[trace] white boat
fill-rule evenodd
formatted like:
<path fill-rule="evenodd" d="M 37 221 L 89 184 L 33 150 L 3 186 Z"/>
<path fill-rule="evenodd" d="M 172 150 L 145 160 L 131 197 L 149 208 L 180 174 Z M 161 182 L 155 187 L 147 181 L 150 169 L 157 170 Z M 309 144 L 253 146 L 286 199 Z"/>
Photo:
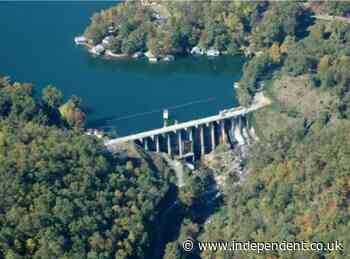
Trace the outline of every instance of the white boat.
<path fill-rule="evenodd" d="M 219 56 L 220 55 L 220 51 L 216 49 L 212 48 L 210 49 L 206 52 L 207 57 L 208 56 Z"/>
<path fill-rule="evenodd" d="M 237 89 L 239 88 L 239 83 L 238 82 L 234 82 L 234 88 Z"/>
<path fill-rule="evenodd" d="M 149 62 L 157 62 L 158 60 L 158 58 L 156 57 L 150 57 L 148 58 Z"/>
<path fill-rule="evenodd" d="M 164 56 L 162 60 L 165 61 L 174 61 L 175 59 L 176 58 L 172 55 L 168 55 Z"/>
<path fill-rule="evenodd" d="M 84 36 L 78 36 L 74 38 L 75 44 L 79 45 L 86 44 L 88 41 L 86 37 Z"/>
<path fill-rule="evenodd" d="M 142 52 L 137 52 L 133 54 L 132 57 L 133 58 L 137 59 L 143 57 L 144 55 L 144 53 Z"/>
<path fill-rule="evenodd" d="M 149 51 L 147 51 L 144 55 L 147 57 L 150 62 L 157 62 L 158 60 L 158 59 L 154 54 Z"/>
<path fill-rule="evenodd" d="M 192 48 L 190 52 L 192 56 L 193 55 L 203 55 L 205 52 L 206 51 L 201 48 L 197 46 L 196 46 Z"/>

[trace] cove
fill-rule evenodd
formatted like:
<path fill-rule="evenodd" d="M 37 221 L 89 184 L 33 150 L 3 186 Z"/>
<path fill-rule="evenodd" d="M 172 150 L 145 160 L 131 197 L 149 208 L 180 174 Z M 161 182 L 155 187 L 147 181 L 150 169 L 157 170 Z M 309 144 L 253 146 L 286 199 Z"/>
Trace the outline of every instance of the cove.
<path fill-rule="evenodd" d="M 234 95 L 233 82 L 240 79 L 244 58 L 237 56 L 224 56 L 216 58 L 198 57 L 178 57 L 175 62 L 167 63 L 161 62 L 152 64 L 145 60 L 133 60 L 129 59 L 117 60 L 107 60 L 92 57 L 84 48 L 75 46 L 73 41 L 74 37 L 83 32 L 93 13 L 111 6 L 116 3 L 107 2 L 1 2 L 0 7 L 0 26 L 2 33 L 0 45 L 0 74 L 10 76 L 14 81 L 34 83 L 36 91 L 39 95 L 42 88 L 49 84 L 53 84 L 61 90 L 65 96 L 76 95 L 81 97 L 88 116 L 87 126 L 109 130 L 113 129 L 121 136 L 155 128 L 162 127 L 162 109 L 169 109 L 170 117 L 174 120 L 181 122 L 212 115 L 223 109 L 235 106 L 236 102 Z"/>

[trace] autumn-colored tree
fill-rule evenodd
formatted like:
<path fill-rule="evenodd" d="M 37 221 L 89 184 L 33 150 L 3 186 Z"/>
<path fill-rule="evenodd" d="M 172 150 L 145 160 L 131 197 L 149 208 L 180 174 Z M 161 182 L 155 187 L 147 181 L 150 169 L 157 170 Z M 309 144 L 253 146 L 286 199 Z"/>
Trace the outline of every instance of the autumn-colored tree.
<path fill-rule="evenodd" d="M 59 110 L 62 116 L 70 126 L 77 128 L 81 128 L 84 126 L 85 120 L 85 114 L 81 109 L 77 103 L 72 99 L 70 99 L 64 104 L 60 106 Z"/>
<path fill-rule="evenodd" d="M 323 74 L 326 73 L 329 68 L 331 64 L 330 62 L 330 58 L 329 55 L 327 55 L 323 56 L 320 60 L 320 61 L 318 65 L 318 72 L 319 74 Z"/>
<path fill-rule="evenodd" d="M 274 62 L 279 63 L 281 60 L 281 54 L 279 44 L 276 42 L 274 42 L 269 50 L 269 53 L 271 57 Z"/>

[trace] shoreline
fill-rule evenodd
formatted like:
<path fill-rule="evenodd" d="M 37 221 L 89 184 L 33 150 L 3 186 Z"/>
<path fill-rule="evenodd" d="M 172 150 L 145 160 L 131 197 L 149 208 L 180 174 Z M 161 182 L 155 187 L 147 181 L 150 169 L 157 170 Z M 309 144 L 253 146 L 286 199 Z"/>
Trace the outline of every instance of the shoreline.
<path fill-rule="evenodd" d="M 106 50 L 104 54 L 100 56 L 110 59 L 114 59 L 127 58 L 132 58 L 129 55 L 125 54 L 118 54 L 111 52 L 113 51 L 107 50 Z"/>
<path fill-rule="evenodd" d="M 122 53 L 118 54 L 113 52 L 109 49 L 104 49 L 101 54 L 93 53 L 92 49 L 96 47 L 98 44 L 95 46 L 88 42 L 78 42 L 80 43 L 75 42 L 75 46 L 82 46 L 87 49 L 89 53 L 96 57 L 101 57 L 107 59 L 136 59 L 134 60 L 146 58 L 150 63 L 156 63 L 160 61 L 168 62 L 175 61 L 179 57 L 199 57 L 216 58 L 222 56 L 243 56 L 248 59 L 249 57 L 246 52 L 241 50 L 241 51 L 235 54 L 229 54 L 224 51 L 217 55 L 209 55 L 205 53 L 201 54 L 194 54 L 190 51 L 185 51 L 180 53 L 174 54 L 162 54 L 157 56 L 152 54 L 146 54 L 150 51 L 144 52 L 136 52 L 133 54 L 126 54 Z M 137 53 L 142 53 L 142 55 L 137 57 L 133 57 Z"/>
<path fill-rule="evenodd" d="M 97 55 L 91 52 L 91 49 L 95 46 L 89 43 L 85 42 L 86 43 L 81 43 L 77 44 L 76 42 L 76 46 L 81 46 L 85 48 L 88 52 L 94 56 L 99 57 L 99 56 L 102 57 L 109 59 L 115 59 L 126 58 L 130 58 L 132 57 L 126 54 L 118 54 L 111 52 L 113 51 L 108 50 L 107 49 L 103 55 Z"/>
<path fill-rule="evenodd" d="M 114 60 L 122 59 L 139 60 L 145 59 L 150 63 L 152 64 L 162 62 L 160 63 L 167 62 L 165 63 L 176 61 L 177 58 L 191 57 L 198 58 L 202 58 L 215 59 L 215 58 L 231 56 L 232 57 L 241 56 L 248 59 L 250 58 L 243 52 L 240 52 L 236 54 L 229 54 L 223 53 L 219 56 L 196 55 L 190 55 L 192 54 L 186 52 L 176 55 L 170 55 L 175 57 L 175 59 L 173 60 L 162 60 L 168 55 L 161 55 L 157 57 L 156 56 L 157 61 L 149 60 L 147 56 L 144 56 L 136 58 L 131 55 L 127 54 L 117 54 L 107 50 L 104 54 L 98 55 L 95 54 L 90 51 L 94 46 L 88 43 L 84 44 L 75 44 L 78 46 L 82 46 L 87 49 L 88 53 L 95 57 L 99 57 L 103 59 Z"/>

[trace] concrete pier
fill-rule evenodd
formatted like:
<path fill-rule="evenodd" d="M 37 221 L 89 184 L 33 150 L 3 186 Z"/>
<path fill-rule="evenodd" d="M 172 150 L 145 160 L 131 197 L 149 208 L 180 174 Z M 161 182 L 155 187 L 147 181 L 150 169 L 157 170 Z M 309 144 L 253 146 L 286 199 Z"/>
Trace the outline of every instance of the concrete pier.
<path fill-rule="evenodd" d="M 231 142 L 234 143 L 237 141 L 235 137 L 235 133 L 236 121 L 233 117 L 230 121 L 231 121 L 231 125 L 230 134 L 232 137 Z"/>
<path fill-rule="evenodd" d="M 214 150 L 216 146 L 215 133 L 215 122 L 212 122 L 211 125 L 210 129 L 211 127 L 211 150 Z"/>
<path fill-rule="evenodd" d="M 200 128 L 200 140 L 201 152 L 201 156 L 204 156 L 205 154 L 205 142 L 204 133 L 204 129 L 205 125 L 202 125 Z"/>
<path fill-rule="evenodd" d="M 231 119 L 231 131 L 234 135 L 235 125 L 235 119 Z"/>
<path fill-rule="evenodd" d="M 226 139 L 225 128 L 225 120 L 223 120 L 221 121 L 220 122 L 221 138 L 221 143 L 224 144 L 226 143 Z"/>
<path fill-rule="evenodd" d="M 149 149 L 149 145 L 148 138 L 146 138 L 143 140 L 144 148 L 147 152 Z"/>
<path fill-rule="evenodd" d="M 156 135 L 158 136 L 155 136 L 156 146 L 156 152 L 160 152 L 160 135 Z"/>
<path fill-rule="evenodd" d="M 183 155 L 183 148 L 182 137 L 181 130 L 177 132 L 178 138 L 178 142 L 179 156 L 182 157 Z"/>
<path fill-rule="evenodd" d="M 190 128 L 186 130 L 189 131 L 189 139 L 191 143 L 191 152 L 193 153 L 195 152 L 194 141 L 195 141 L 194 138 L 194 129 Z"/>
<path fill-rule="evenodd" d="M 170 133 L 168 133 L 166 139 L 167 137 L 167 151 L 169 156 L 173 155 L 172 154 L 171 140 L 171 136 Z"/>

